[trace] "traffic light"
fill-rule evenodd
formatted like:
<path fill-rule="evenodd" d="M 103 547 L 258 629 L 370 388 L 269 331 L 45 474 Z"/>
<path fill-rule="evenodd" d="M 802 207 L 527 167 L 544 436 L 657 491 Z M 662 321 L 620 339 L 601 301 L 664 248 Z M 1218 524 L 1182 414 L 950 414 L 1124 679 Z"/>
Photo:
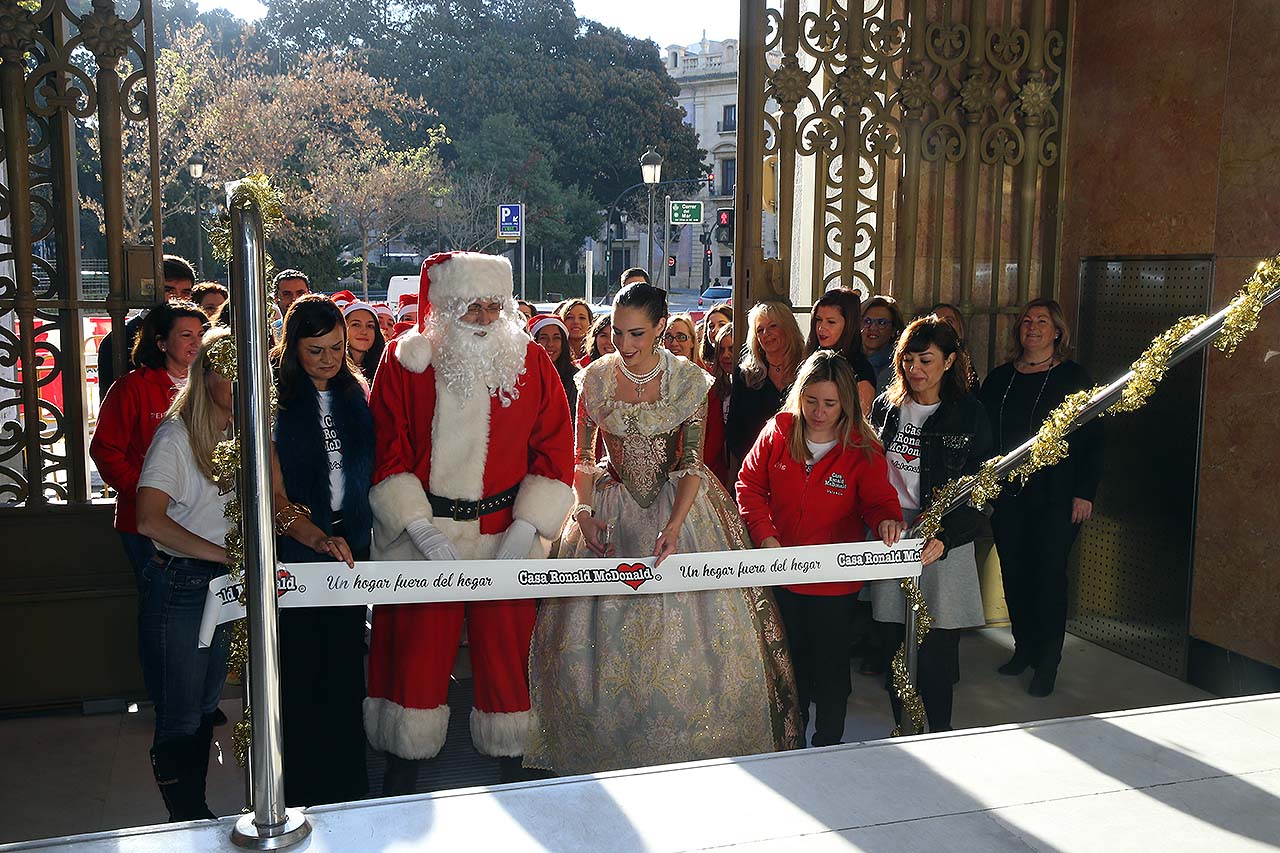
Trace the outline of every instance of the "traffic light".
<path fill-rule="evenodd" d="M 713 259 L 713 250 L 708 246 L 705 250 L 704 254 L 707 263 L 710 263 Z"/>
<path fill-rule="evenodd" d="M 714 237 L 716 242 L 728 245 L 732 245 L 734 241 L 734 208 L 718 208 L 716 214 L 716 223 L 714 231 Z"/>
<path fill-rule="evenodd" d="M 667 266 L 670 273 L 674 274 L 676 271 L 676 256 L 670 254 L 667 258 Z"/>

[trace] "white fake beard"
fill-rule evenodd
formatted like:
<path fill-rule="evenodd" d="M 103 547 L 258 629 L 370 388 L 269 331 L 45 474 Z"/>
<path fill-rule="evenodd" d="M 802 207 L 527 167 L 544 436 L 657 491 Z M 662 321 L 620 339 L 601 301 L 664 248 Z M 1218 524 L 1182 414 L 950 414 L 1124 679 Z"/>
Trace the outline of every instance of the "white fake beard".
<path fill-rule="evenodd" d="M 503 308 L 500 317 L 488 326 L 463 322 L 459 317 L 466 312 L 471 300 L 461 304 L 432 305 L 424 329 L 435 350 L 433 363 L 449 390 L 465 400 L 483 388 L 490 396 L 497 396 L 505 408 L 519 396 L 518 382 L 525 369 L 525 359 L 530 337 L 523 331 L 513 297 L 501 298 Z"/>

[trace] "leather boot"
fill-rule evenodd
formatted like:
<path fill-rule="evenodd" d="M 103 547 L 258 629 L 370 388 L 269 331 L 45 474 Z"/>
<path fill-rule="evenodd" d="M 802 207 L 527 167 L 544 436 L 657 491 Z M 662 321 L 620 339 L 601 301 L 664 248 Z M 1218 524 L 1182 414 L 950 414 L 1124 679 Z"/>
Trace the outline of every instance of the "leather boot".
<path fill-rule="evenodd" d="M 997 668 L 997 673 L 1008 676 L 1017 676 L 1023 673 L 1033 662 L 1035 655 L 1023 647 L 1016 647 L 1014 653 L 1008 661 Z"/>
<path fill-rule="evenodd" d="M 417 793 L 417 778 L 421 767 L 428 759 L 407 759 L 388 753 L 382 788 L 382 796 L 396 796 Z"/>
<path fill-rule="evenodd" d="M 209 810 L 204 796 L 205 782 L 204 769 L 207 765 L 208 743 L 198 735 L 194 735 L 175 739 L 156 745 L 151 751 L 153 774 L 169 814 L 170 822 L 200 819 L 214 819 L 215 815 Z"/>

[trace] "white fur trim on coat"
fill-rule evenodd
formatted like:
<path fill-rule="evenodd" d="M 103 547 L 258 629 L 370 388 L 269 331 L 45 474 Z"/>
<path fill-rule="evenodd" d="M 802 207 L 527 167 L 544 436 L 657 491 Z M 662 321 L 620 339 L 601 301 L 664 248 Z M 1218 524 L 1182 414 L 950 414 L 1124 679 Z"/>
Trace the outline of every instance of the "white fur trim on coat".
<path fill-rule="evenodd" d="M 543 537 L 553 539 L 558 536 L 576 497 L 572 488 L 563 482 L 545 477 L 529 474 L 522 479 L 513 509 L 513 516 L 532 524 Z"/>
<path fill-rule="evenodd" d="M 431 428 L 430 489 L 433 494 L 455 500 L 478 501 L 483 498 L 484 476 L 489 446 L 491 397 L 482 389 L 465 400 L 451 390 L 438 371 L 435 376 L 436 402 Z"/>
<path fill-rule="evenodd" d="M 433 520 L 433 513 L 420 480 L 411 472 L 403 472 L 389 476 L 372 487 L 369 494 L 370 505 L 380 541 L 389 542 L 399 536 L 410 522 L 422 519 L 429 521 Z"/>
<path fill-rule="evenodd" d="M 472 708 L 470 718 L 471 739 L 478 752 L 495 757 L 509 757 L 522 756 L 531 719 L 531 711 L 499 713 L 495 712 L 485 712 Z"/>
<path fill-rule="evenodd" d="M 513 293 L 513 273 L 510 261 L 500 256 L 469 252 L 453 254 L 442 263 L 436 263 L 427 270 L 429 281 L 429 300 L 435 304 L 455 299 L 471 301 L 489 297 L 510 297 Z"/>
<path fill-rule="evenodd" d="M 377 750 L 384 751 L 405 759 L 431 759 L 439 753 L 446 739 L 450 709 L 447 704 L 428 709 L 407 708 L 387 699 L 367 697 L 363 705 L 365 731 L 370 744 Z"/>
<path fill-rule="evenodd" d="M 430 366 L 434 354 L 432 345 L 428 337 L 417 331 L 410 331 L 395 340 L 395 356 L 399 363 L 412 373 L 421 374 Z"/>

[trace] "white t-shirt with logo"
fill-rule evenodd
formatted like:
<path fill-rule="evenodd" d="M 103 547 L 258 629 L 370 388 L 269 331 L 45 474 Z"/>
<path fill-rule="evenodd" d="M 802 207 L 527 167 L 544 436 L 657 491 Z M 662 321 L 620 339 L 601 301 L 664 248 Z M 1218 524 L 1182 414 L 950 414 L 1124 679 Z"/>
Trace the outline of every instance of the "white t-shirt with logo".
<path fill-rule="evenodd" d="M 900 505 L 903 509 L 921 509 L 920 490 L 920 439 L 922 426 L 941 404 L 922 405 L 913 401 L 908 397 L 899 408 L 899 431 L 885 451 L 889 470 L 889 480 L 898 493 Z"/>
<path fill-rule="evenodd" d="M 809 458 L 806 462 L 806 474 L 810 473 L 812 469 L 837 443 L 835 439 L 825 442 L 814 442 L 806 439 L 806 444 Z"/>
<path fill-rule="evenodd" d="M 327 456 L 331 500 L 330 510 L 341 511 L 345 484 L 342 451 L 342 444 L 332 417 L 332 393 L 328 391 L 318 391 L 322 434 Z"/>
<path fill-rule="evenodd" d="M 197 465 L 185 424 L 178 418 L 170 418 L 163 421 L 157 429 L 145 457 L 138 483 L 138 488 L 149 487 L 162 491 L 171 498 L 165 514 L 180 526 L 216 545 L 223 546 L 229 523 L 224 514 L 225 506 L 232 496 L 231 488 L 223 493 L 216 484 L 206 478 Z M 194 557 L 154 542 L 158 550 L 178 557 Z"/>

